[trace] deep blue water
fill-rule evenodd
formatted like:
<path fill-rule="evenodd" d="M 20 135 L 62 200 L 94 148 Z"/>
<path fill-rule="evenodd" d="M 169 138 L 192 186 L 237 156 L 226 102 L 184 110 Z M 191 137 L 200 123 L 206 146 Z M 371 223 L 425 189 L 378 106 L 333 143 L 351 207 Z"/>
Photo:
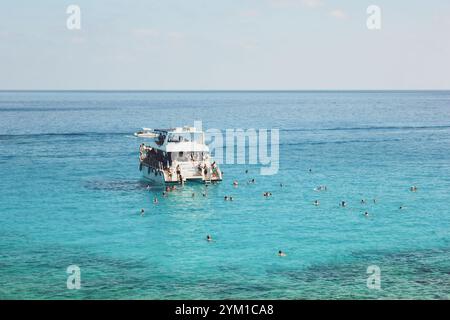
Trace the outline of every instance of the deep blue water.
<path fill-rule="evenodd" d="M 388 298 L 449 299 L 450 293 L 450 92 L 0 92 L 0 298 L 42 299 L 126 299 L 317 298 L 347 299 Z M 131 134 L 142 127 L 169 127 L 193 124 L 195 120 L 203 120 L 203 128 L 280 128 L 280 171 L 274 176 L 260 176 L 258 165 L 222 165 L 225 180 L 220 184 L 208 187 L 208 197 L 202 197 L 203 185 L 187 185 L 162 199 L 160 188 L 147 189 L 138 169 L 138 147 L 141 142 Z M 68 290 L 66 268 L 73 263 L 81 268 L 81 290 Z M 381 290 L 368 290 L 366 268 L 375 264 L 381 268 Z M 316 192 L 314 187 L 325 184 L 328 191 Z M 234 202 L 224 202 L 223 195 L 233 195 Z M 209 232 L 215 241 L 209 244 L 204 238 Z M 261 195 L 270 190 L 274 195 L 267 200 Z M 286 257 L 277 257 L 279 248 L 287 253 Z M 341 200 L 347 200 L 347 208 L 338 207 Z M 419 186 L 416 193 L 408 191 L 411 185 Z M 256 184 L 245 184 L 249 178 L 256 178 Z M 152 198 L 159 195 L 159 204 L 153 205 Z M 236 189 L 232 185 L 233 179 L 241 183 Z M 144 217 L 139 214 L 141 207 L 147 209 Z M 320 200 L 320 206 L 312 205 L 315 199 Z"/>

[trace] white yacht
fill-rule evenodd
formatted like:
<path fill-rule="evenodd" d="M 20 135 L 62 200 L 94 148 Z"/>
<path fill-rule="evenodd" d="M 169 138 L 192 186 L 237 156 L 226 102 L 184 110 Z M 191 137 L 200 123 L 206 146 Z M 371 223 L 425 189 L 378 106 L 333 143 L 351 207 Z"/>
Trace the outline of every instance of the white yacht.
<path fill-rule="evenodd" d="M 140 144 L 140 163 L 139 168 L 145 179 L 157 184 L 180 183 L 184 183 L 187 181 L 196 181 L 204 183 L 212 183 L 222 180 L 222 173 L 217 165 L 210 155 L 209 149 L 205 142 L 204 131 L 198 131 L 195 127 L 179 127 L 170 129 L 153 129 L 143 128 L 143 130 L 136 132 L 135 136 L 145 139 L 145 143 Z"/>

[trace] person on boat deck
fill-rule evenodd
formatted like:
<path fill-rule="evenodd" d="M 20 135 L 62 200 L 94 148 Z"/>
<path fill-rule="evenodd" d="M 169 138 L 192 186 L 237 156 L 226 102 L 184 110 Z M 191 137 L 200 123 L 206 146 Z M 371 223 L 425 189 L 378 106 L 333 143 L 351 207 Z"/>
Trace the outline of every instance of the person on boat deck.
<path fill-rule="evenodd" d="M 178 180 L 181 174 L 181 170 L 180 165 L 177 165 L 176 170 L 176 171 L 177 176 Z"/>

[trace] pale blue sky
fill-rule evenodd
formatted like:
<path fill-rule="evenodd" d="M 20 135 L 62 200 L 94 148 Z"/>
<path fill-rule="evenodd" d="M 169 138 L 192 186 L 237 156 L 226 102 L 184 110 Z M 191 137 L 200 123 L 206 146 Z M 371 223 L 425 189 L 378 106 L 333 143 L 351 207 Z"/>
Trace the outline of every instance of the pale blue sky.
<path fill-rule="evenodd" d="M 79 0 L 68 1 L 54 0 L 1 0 L 0 5 L 0 89 L 137 89 L 141 90 L 254 89 L 450 89 L 450 1 L 362 0 L 337 1 L 333 0 L 161 0 L 157 1 Z M 382 8 L 382 30 L 370 32 L 366 26 L 366 8 L 373 3 Z M 81 31 L 71 31 L 66 28 L 66 7 L 74 3 L 81 7 Z"/>

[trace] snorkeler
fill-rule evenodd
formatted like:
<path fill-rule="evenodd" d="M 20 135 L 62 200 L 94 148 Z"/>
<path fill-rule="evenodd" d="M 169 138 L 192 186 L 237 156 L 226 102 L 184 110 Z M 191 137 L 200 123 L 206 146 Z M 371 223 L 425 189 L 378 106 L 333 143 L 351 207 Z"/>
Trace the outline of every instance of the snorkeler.
<path fill-rule="evenodd" d="M 287 256 L 286 255 L 286 253 L 285 253 L 281 250 L 278 251 L 278 256 L 283 257 Z"/>

